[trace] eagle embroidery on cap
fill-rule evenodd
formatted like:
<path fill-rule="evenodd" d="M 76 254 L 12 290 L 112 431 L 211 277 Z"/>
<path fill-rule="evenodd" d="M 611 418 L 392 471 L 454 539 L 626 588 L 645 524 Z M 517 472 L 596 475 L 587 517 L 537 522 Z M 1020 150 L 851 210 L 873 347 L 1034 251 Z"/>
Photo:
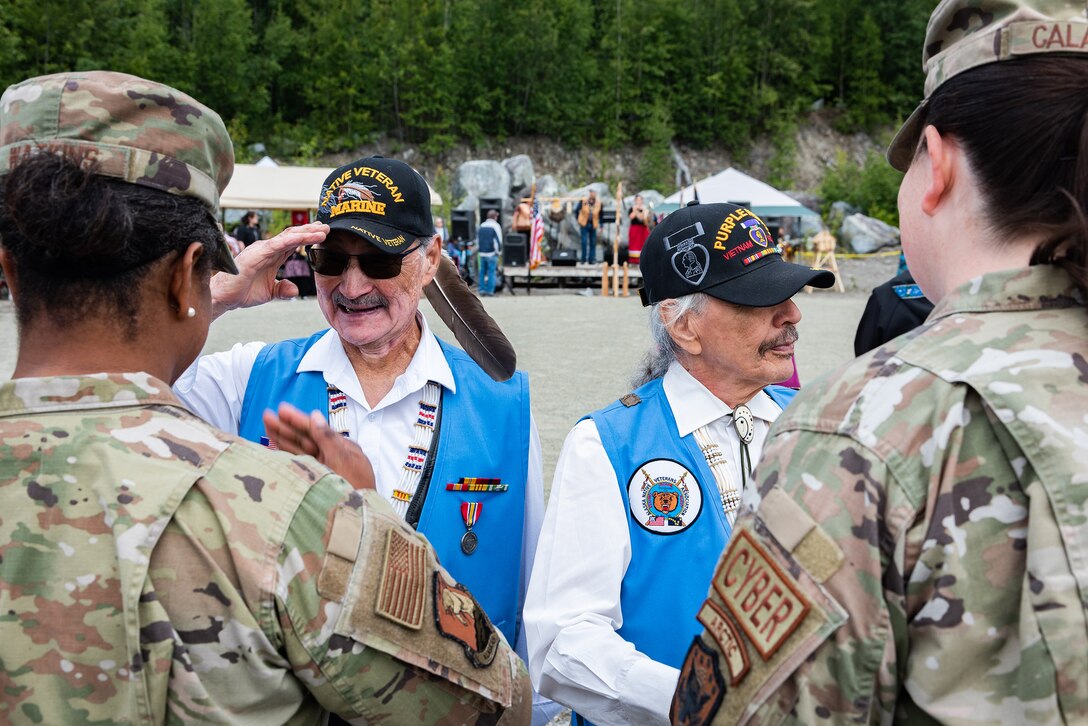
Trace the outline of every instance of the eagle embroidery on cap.
<path fill-rule="evenodd" d="M 627 488 L 631 515 L 640 527 L 653 534 L 670 535 L 684 531 L 696 521 L 702 509 L 702 493 L 696 476 L 680 463 L 669 459 L 655 459 L 640 465 L 631 476 Z"/>

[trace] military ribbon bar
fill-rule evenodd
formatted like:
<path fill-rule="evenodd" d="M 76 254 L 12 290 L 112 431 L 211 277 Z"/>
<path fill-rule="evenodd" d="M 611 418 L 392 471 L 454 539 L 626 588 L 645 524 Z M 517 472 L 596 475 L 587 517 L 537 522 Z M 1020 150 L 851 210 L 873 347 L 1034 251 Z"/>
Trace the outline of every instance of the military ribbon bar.
<path fill-rule="evenodd" d="M 505 492 L 509 489 L 508 485 L 501 483 L 501 479 L 497 478 L 461 477 L 458 482 L 446 483 L 446 491 L 487 492 Z"/>

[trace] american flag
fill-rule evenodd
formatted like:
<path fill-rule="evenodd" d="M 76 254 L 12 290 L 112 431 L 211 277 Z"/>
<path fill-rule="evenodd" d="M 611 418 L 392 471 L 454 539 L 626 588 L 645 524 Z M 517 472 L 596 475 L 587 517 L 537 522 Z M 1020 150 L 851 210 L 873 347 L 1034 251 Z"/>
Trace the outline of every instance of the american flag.
<path fill-rule="evenodd" d="M 542 249 L 542 245 L 544 238 L 544 223 L 538 200 L 534 196 L 532 211 L 532 220 L 530 234 L 529 259 L 529 270 L 534 269 L 545 262 Z"/>

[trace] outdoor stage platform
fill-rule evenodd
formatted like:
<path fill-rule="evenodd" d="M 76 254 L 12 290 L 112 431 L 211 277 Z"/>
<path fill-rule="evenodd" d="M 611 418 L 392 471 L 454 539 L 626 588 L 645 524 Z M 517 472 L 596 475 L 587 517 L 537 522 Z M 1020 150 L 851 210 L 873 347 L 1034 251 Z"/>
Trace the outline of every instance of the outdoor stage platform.
<path fill-rule="evenodd" d="M 539 266 L 530 272 L 527 266 L 503 266 L 502 270 L 506 287 L 516 294 L 516 287 L 522 287 L 530 294 L 533 286 L 561 287 L 595 287 L 599 288 L 601 284 L 603 265 L 599 263 L 593 266 L 554 266 L 548 263 Z M 629 290 L 633 291 L 641 287 L 642 279 L 641 273 L 637 265 L 628 265 Z M 622 266 L 619 270 L 621 290 L 623 279 L 623 271 Z"/>

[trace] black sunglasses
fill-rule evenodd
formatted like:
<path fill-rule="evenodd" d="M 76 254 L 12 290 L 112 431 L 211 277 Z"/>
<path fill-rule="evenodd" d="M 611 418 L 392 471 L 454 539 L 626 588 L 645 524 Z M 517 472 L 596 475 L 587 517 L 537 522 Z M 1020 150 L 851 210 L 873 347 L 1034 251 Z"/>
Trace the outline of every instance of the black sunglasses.
<path fill-rule="evenodd" d="M 404 258 L 421 247 L 420 243 L 403 252 L 388 254 L 384 253 L 350 254 L 334 251 L 327 248 L 312 246 L 307 248 L 307 260 L 314 273 L 326 276 L 337 276 L 343 274 L 347 268 L 350 260 L 354 257 L 365 276 L 374 279 L 392 279 L 400 274 Z"/>

